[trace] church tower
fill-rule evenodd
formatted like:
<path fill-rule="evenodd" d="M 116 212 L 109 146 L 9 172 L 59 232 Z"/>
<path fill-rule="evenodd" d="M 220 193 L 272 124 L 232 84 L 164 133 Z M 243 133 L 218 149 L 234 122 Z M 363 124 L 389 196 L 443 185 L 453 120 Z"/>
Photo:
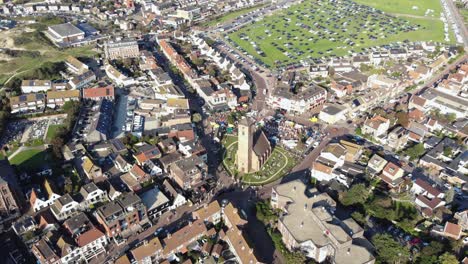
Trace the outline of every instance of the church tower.
<path fill-rule="evenodd" d="M 248 118 L 244 117 L 240 121 L 238 125 L 238 140 L 237 161 L 237 165 L 239 173 L 250 173 L 252 166 L 251 162 L 253 161 L 251 156 L 253 152 L 253 137 L 252 124 Z"/>

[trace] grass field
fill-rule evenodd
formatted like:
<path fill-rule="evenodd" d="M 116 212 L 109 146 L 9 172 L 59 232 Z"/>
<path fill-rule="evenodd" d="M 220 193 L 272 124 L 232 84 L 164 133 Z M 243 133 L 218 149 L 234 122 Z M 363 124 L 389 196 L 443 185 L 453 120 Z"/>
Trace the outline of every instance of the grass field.
<path fill-rule="evenodd" d="M 31 27 L 21 25 L 18 27 L 7 31 L 3 31 L 0 35 L 0 46 L 3 48 L 7 48 L 12 50 L 27 51 L 30 53 L 20 54 L 17 56 L 12 56 L 0 51 L 0 85 L 3 84 L 12 76 L 20 77 L 35 69 L 39 68 L 43 63 L 63 61 L 67 56 L 71 55 L 77 57 L 91 57 L 97 54 L 90 46 L 66 49 L 60 50 L 48 42 L 48 40 L 37 31 L 43 28 L 39 26 Z"/>
<path fill-rule="evenodd" d="M 219 23 L 223 23 L 231 21 L 240 16 L 265 6 L 264 4 L 260 4 L 252 7 L 245 8 L 232 12 L 230 12 L 224 15 L 217 17 L 212 20 L 202 23 L 203 26 L 215 26 Z"/>
<path fill-rule="evenodd" d="M 468 26 L 468 8 L 460 8 L 458 9 L 459 11 L 461 16 L 463 17 L 465 25 Z"/>
<path fill-rule="evenodd" d="M 367 0 L 353 0 L 356 2 L 361 4 L 370 6 L 388 13 L 397 14 L 403 14 L 419 16 L 425 16 L 427 12 L 428 17 L 433 17 L 438 18 L 442 9 L 441 5 L 439 0 L 389 0 L 385 1 Z M 434 11 L 427 11 L 432 9 Z"/>
<path fill-rule="evenodd" d="M 49 125 L 47 131 L 46 137 L 46 141 L 49 142 L 55 137 L 58 129 L 65 126 L 58 124 L 60 125 Z"/>
<path fill-rule="evenodd" d="M 395 5 L 403 7 L 399 10 L 398 17 L 377 11 L 370 7 L 347 0 L 338 2 L 304 0 L 305 2 L 278 12 L 228 35 L 230 39 L 248 53 L 261 60 L 269 66 L 284 66 L 305 59 L 329 56 L 342 56 L 354 52 L 359 52 L 366 48 L 378 45 L 383 45 L 405 40 L 416 41 L 431 41 L 444 42 L 443 22 L 439 19 L 440 13 L 440 4 L 435 0 L 413 0 L 407 3 L 403 0 L 390 0 L 383 4 L 375 4 L 383 1 L 359 0 L 360 3 L 374 3 L 374 6 L 383 8 L 388 12 L 393 9 L 398 10 Z M 417 10 L 412 10 L 413 2 L 421 2 L 421 7 Z M 423 9 L 436 10 L 424 18 Z"/>
<path fill-rule="evenodd" d="M 49 162 L 52 158 L 50 151 L 46 150 L 34 149 L 30 149 L 21 152 L 17 154 L 10 159 L 9 160 L 12 165 L 16 165 L 23 171 L 37 171 L 51 163 Z"/>

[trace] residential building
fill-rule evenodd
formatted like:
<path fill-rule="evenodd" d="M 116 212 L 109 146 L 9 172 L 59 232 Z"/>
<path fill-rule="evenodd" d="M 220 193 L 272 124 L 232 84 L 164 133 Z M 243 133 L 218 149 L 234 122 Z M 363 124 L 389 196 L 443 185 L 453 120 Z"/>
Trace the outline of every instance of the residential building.
<path fill-rule="evenodd" d="M 186 204 L 187 200 L 182 193 L 182 191 L 177 191 L 175 187 L 174 187 L 167 179 L 163 181 L 162 189 L 167 195 L 167 196 L 171 201 L 170 209 L 172 210 L 177 208 L 185 204 Z"/>
<path fill-rule="evenodd" d="M 50 207 L 51 211 L 56 219 L 59 221 L 62 221 L 78 213 L 79 207 L 79 203 L 76 202 L 69 194 L 65 194 L 54 201 L 54 202 Z"/>
<path fill-rule="evenodd" d="M 201 208 L 197 210 L 192 213 L 194 219 L 198 219 L 202 220 L 206 223 L 211 223 L 216 224 L 220 222 L 222 218 L 221 215 L 221 207 L 217 201 L 208 204 L 204 204 Z"/>
<path fill-rule="evenodd" d="M 328 123 L 329 124 L 334 124 L 341 121 L 345 121 L 346 120 L 346 116 L 345 115 L 348 111 L 347 107 L 340 105 L 336 104 L 334 105 L 329 105 L 323 108 L 320 112 L 318 118 L 324 122 Z"/>
<path fill-rule="evenodd" d="M 131 58 L 136 58 L 140 56 L 140 53 L 137 41 L 133 40 L 122 40 L 124 41 L 112 42 L 106 42 L 104 46 L 105 55 L 108 60 L 122 59 Z"/>
<path fill-rule="evenodd" d="M 105 66 L 105 70 L 106 74 L 109 78 L 119 86 L 128 86 L 132 85 L 136 83 L 135 79 L 132 78 L 127 76 L 121 72 L 119 71 L 114 67 L 110 64 L 108 62 Z"/>
<path fill-rule="evenodd" d="M 377 115 L 365 121 L 362 127 L 362 133 L 370 135 L 374 138 L 378 140 L 381 136 L 385 135 L 390 126 L 390 120 L 381 116 Z"/>
<path fill-rule="evenodd" d="M 23 80 L 21 84 L 21 89 L 22 93 L 32 93 L 45 92 L 51 89 L 52 83 L 50 80 Z"/>
<path fill-rule="evenodd" d="M 387 138 L 387 146 L 388 146 L 394 150 L 399 150 L 401 149 L 407 144 L 409 136 L 409 131 L 404 128 L 404 127 L 400 126 L 396 126 L 393 130 L 388 133 Z"/>
<path fill-rule="evenodd" d="M 137 152 L 133 155 L 138 165 L 142 166 L 148 161 L 152 159 L 156 159 L 161 157 L 161 153 L 157 146 L 152 145 L 145 143 L 140 146 L 137 146 Z"/>
<path fill-rule="evenodd" d="M 87 65 L 80 61 L 76 58 L 72 56 L 68 56 L 65 61 L 67 68 L 71 73 L 76 74 L 81 74 L 89 70 L 89 68 Z"/>
<path fill-rule="evenodd" d="M 63 222 L 63 225 L 66 230 L 70 236 L 75 240 L 76 246 L 80 248 L 79 252 L 81 256 L 81 260 L 88 262 L 95 257 L 101 254 L 106 253 L 106 249 L 108 242 L 105 234 L 95 227 L 89 219 L 84 213 L 80 213 Z"/>
<path fill-rule="evenodd" d="M 37 212 L 51 205 L 59 198 L 60 198 L 60 195 L 55 192 L 47 179 L 45 181 L 44 179 L 43 187 L 37 187 L 32 189 L 30 194 L 29 195 L 29 202 L 34 212 Z"/>
<path fill-rule="evenodd" d="M 160 261 L 162 257 L 163 247 L 158 237 L 155 237 L 148 241 L 146 239 L 143 243 L 143 244 L 131 250 L 130 252 L 137 264 L 144 264 L 161 263 Z"/>
<path fill-rule="evenodd" d="M 306 87 L 302 87 L 297 93 L 293 93 L 288 85 L 280 84 L 273 92 L 270 96 L 267 97 L 269 106 L 274 108 L 283 109 L 287 111 L 292 114 L 303 114 L 319 110 L 325 103 L 327 98 L 327 94 L 326 90 L 320 87 L 314 85 Z"/>
<path fill-rule="evenodd" d="M 68 85 L 69 85 L 71 89 L 82 89 L 86 87 L 93 82 L 96 81 L 96 76 L 93 71 L 87 71 L 79 75 L 75 76 L 69 81 Z"/>
<path fill-rule="evenodd" d="M 204 182 L 204 180 L 208 170 L 207 166 L 201 158 L 197 156 L 193 156 L 188 158 L 177 161 L 170 166 L 170 175 L 174 180 L 181 188 L 185 190 L 194 189 L 201 186 Z"/>
<path fill-rule="evenodd" d="M 82 159 L 82 168 L 84 173 L 88 180 L 93 181 L 103 176 L 102 169 L 98 166 L 87 156 L 83 156 Z"/>
<path fill-rule="evenodd" d="M 159 217 L 164 213 L 170 209 L 170 200 L 158 187 L 154 187 L 140 194 L 139 196 L 143 203 L 147 209 L 147 214 L 149 218 L 155 219 Z"/>
<path fill-rule="evenodd" d="M 86 184 L 81 187 L 79 192 L 81 196 L 82 200 L 80 202 L 80 206 L 85 209 L 92 207 L 97 204 L 100 203 L 104 202 L 108 200 L 107 196 L 107 192 L 104 190 L 99 189 L 94 182 L 93 182 Z"/>
<path fill-rule="evenodd" d="M 47 107 L 51 108 L 53 109 L 62 107 L 66 102 L 73 101 L 79 101 L 80 99 L 80 91 L 78 90 L 64 90 L 62 91 L 48 91 L 47 94 Z"/>
<path fill-rule="evenodd" d="M 394 163 L 390 162 L 388 162 L 380 175 L 380 178 L 390 186 L 388 187 L 394 188 L 398 186 L 403 182 L 404 170 L 399 166 Z"/>
<path fill-rule="evenodd" d="M 97 220 L 105 230 L 108 237 L 120 236 L 124 232 L 131 232 L 137 228 L 138 228 L 139 224 L 147 220 L 146 208 L 139 197 L 133 193 L 125 193 L 115 200 L 97 208 L 95 215 Z"/>
<path fill-rule="evenodd" d="M 32 93 L 30 94 L 25 94 L 23 95 L 10 97 L 10 101 L 11 113 L 14 114 L 19 113 L 36 112 L 43 111 L 45 107 L 45 95 L 42 93 Z"/>
<path fill-rule="evenodd" d="M 102 99 L 104 100 L 98 101 L 97 106 L 93 110 L 91 119 L 90 123 L 85 128 L 85 133 L 83 136 L 86 141 L 91 143 L 94 142 L 98 142 L 107 140 L 110 130 L 112 123 L 113 113 L 113 109 L 114 105 L 112 101 L 106 99 Z"/>
<path fill-rule="evenodd" d="M 98 101 L 104 99 L 110 100 L 114 100 L 114 95 L 115 97 L 114 91 L 114 87 L 111 85 L 110 85 L 103 87 L 99 87 L 83 89 L 83 99 L 93 100 Z"/>
<path fill-rule="evenodd" d="M 377 154 L 374 154 L 368 162 L 367 167 L 369 172 L 374 175 L 378 174 L 383 171 L 388 162 L 387 160 Z"/>
<path fill-rule="evenodd" d="M 169 233 L 167 237 L 163 239 L 163 255 L 168 259 L 173 259 L 173 256 L 177 253 L 184 253 L 188 251 L 187 246 L 196 241 L 202 237 L 209 234 L 207 229 L 205 225 L 202 220 L 197 220 L 192 222 L 178 230 L 173 233 Z"/>

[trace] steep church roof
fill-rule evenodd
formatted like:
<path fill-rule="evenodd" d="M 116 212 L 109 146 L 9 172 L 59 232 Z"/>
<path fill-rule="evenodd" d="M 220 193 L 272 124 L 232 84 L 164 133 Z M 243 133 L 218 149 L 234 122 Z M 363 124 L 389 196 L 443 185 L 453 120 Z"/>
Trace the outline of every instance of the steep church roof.
<path fill-rule="evenodd" d="M 254 145 L 253 149 L 255 153 L 257 156 L 261 156 L 270 149 L 270 144 L 267 138 L 263 132 L 264 131 L 259 130 L 256 134 L 256 138 L 254 135 Z"/>

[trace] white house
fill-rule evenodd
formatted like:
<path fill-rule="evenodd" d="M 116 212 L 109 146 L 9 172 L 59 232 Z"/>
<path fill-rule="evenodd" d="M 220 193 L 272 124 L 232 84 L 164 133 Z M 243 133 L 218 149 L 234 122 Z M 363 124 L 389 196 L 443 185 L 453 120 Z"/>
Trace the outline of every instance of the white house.
<path fill-rule="evenodd" d="M 22 93 L 31 93 L 44 92 L 51 89 L 52 82 L 49 80 L 23 80 L 21 84 L 21 87 Z"/>
<path fill-rule="evenodd" d="M 84 209 L 86 209 L 93 205 L 107 200 L 107 192 L 98 188 L 93 182 L 91 182 L 81 187 L 80 192 L 81 195 L 83 199 L 80 203 L 81 207 Z"/>
<path fill-rule="evenodd" d="M 62 196 L 56 200 L 55 201 L 50 207 L 52 212 L 54 216 L 58 221 L 62 221 L 73 215 L 77 213 L 79 208 L 80 208 L 80 204 L 78 202 L 74 201 L 72 197 L 68 194 L 64 194 L 66 195 Z"/>

